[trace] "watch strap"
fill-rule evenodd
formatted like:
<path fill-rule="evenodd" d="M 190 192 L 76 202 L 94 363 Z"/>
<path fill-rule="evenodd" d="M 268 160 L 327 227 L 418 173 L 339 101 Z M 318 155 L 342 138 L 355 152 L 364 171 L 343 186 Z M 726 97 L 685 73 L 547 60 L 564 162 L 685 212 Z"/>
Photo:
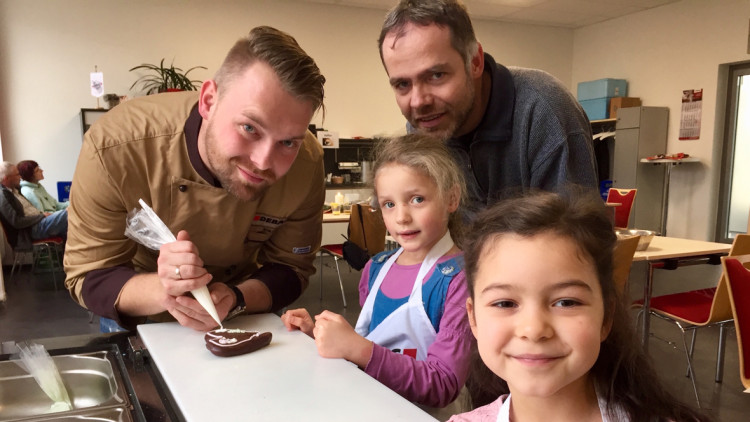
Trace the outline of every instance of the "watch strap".
<path fill-rule="evenodd" d="M 227 286 L 234 292 L 236 299 L 236 304 L 234 308 L 229 312 L 225 320 L 229 320 L 245 312 L 246 308 L 246 304 L 243 293 L 238 287 L 233 285 Z"/>

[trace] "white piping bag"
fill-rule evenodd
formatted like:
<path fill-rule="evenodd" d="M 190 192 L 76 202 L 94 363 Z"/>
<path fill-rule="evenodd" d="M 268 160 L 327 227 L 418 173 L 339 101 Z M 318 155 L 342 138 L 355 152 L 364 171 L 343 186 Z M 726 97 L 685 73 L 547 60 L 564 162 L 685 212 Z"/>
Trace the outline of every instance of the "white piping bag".
<path fill-rule="evenodd" d="M 127 218 L 126 223 L 125 235 L 151 249 L 158 251 L 163 244 L 176 241 L 176 237 L 173 234 L 153 210 L 141 199 L 138 200 L 143 210 L 134 210 L 130 212 Z M 214 304 L 211 298 L 207 286 L 190 291 L 195 298 L 213 318 L 221 328 L 223 328 Z"/>
<path fill-rule="evenodd" d="M 59 371 L 54 361 L 50 356 L 42 345 L 31 343 L 28 347 L 18 344 L 20 352 L 20 361 L 15 361 L 19 366 L 31 374 L 41 388 L 54 403 L 50 408 L 50 412 L 58 412 L 72 410 L 73 406 Z"/>

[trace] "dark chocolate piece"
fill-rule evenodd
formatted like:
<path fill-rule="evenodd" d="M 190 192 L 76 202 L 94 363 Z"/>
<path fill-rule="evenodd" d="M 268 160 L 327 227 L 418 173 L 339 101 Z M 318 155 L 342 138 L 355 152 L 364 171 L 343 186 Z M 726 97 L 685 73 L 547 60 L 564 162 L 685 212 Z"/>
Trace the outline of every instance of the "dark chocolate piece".
<path fill-rule="evenodd" d="M 257 350 L 269 344 L 272 338 L 272 334 L 268 332 L 247 331 L 239 329 L 218 329 L 207 332 L 204 337 L 207 349 L 216 356 L 227 357 L 249 353 Z"/>

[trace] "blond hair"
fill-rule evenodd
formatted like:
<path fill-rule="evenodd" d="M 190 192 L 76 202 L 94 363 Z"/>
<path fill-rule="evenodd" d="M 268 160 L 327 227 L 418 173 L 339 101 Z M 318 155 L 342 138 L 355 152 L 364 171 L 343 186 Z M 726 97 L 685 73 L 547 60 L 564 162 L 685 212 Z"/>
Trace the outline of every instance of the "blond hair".
<path fill-rule="evenodd" d="M 451 195 L 458 194 L 459 209 L 464 199 L 465 191 L 465 184 L 463 174 L 448 148 L 442 140 L 428 135 L 415 133 L 399 137 L 380 139 L 373 150 L 374 159 L 373 170 L 373 184 L 382 168 L 391 164 L 399 164 L 414 170 L 428 177 L 435 182 L 441 200 L 448 200 Z M 460 214 L 457 209 L 449 217 L 448 227 L 455 242 L 460 245 L 462 234 L 462 227 Z M 377 187 L 373 187 L 377 197 Z"/>

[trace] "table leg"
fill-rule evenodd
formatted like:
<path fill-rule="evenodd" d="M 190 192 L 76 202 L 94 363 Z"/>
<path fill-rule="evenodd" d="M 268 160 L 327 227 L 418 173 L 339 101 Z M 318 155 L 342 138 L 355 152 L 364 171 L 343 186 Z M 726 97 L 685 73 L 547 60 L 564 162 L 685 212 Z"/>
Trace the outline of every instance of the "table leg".
<path fill-rule="evenodd" d="M 654 270 L 657 264 L 649 261 L 647 267 L 647 276 L 644 284 L 643 307 L 642 338 L 642 346 L 645 352 L 648 353 L 650 330 L 650 300 L 652 295 L 653 279 Z"/>
<path fill-rule="evenodd" d="M 669 189 L 671 177 L 672 164 L 667 162 L 666 166 L 666 170 L 663 183 L 662 211 L 661 215 L 660 226 L 660 236 L 666 236 L 666 229 L 668 208 L 669 198 Z"/>

